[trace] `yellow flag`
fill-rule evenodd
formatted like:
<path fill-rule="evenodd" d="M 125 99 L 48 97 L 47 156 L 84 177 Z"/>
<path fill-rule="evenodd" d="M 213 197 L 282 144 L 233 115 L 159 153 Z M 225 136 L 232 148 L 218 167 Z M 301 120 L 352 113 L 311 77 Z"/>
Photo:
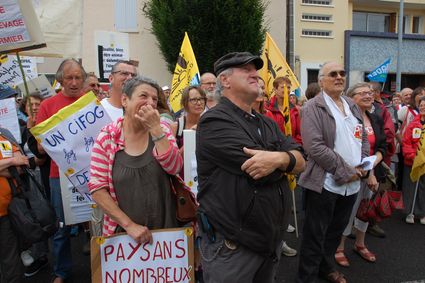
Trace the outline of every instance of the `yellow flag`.
<path fill-rule="evenodd" d="M 422 129 L 421 136 L 414 161 L 412 167 L 412 169 L 410 175 L 411 180 L 414 182 L 418 181 L 421 176 L 425 174 L 425 125 L 423 125 Z"/>
<path fill-rule="evenodd" d="M 195 56 L 190 43 L 189 38 L 185 31 L 185 35 L 177 61 L 176 67 L 173 75 L 171 92 L 169 98 L 170 104 L 172 108 L 175 113 L 181 109 L 181 105 L 180 103 L 183 90 L 188 86 L 192 85 L 196 85 L 200 83 L 200 78 L 199 71 Z"/>
<path fill-rule="evenodd" d="M 265 82 L 266 90 L 267 95 L 270 97 L 273 89 L 273 82 L 276 77 L 288 77 L 291 81 L 292 86 L 298 97 L 297 90 L 299 91 L 300 84 L 292 71 L 288 65 L 284 57 L 279 49 L 273 40 L 269 33 L 266 33 L 266 37 L 263 50 L 263 53 L 261 57 L 264 62 L 263 69 L 259 70 L 259 74 Z"/>

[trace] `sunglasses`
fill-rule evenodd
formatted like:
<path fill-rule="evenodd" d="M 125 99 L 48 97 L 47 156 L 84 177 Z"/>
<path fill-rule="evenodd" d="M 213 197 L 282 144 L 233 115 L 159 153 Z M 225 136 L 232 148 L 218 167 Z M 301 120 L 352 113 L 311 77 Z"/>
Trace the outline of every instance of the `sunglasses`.
<path fill-rule="evenodd" d="M 339 71 L 333 71 L 328 73 L 327 76 L 329 77 L 336 78 L 338 75 L 344 78 L 346 76 L 346 72 L 343 70 Z"/>
<path fill-rule="evenodd" d="M 135 73 L 124 71 L 115 71 L 113 72 L 112 73 L 112 74 L 116 74 L 117 73 L 125 77 L 128 77 L 129 75 L 133 78 L 137 76 L 137 74 Z"/>

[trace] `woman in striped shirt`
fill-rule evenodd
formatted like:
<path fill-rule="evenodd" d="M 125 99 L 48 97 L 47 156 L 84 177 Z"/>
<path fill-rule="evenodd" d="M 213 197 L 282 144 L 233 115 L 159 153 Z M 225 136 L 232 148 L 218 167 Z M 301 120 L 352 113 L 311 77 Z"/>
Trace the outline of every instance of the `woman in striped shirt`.
<path fill-rule="evenodd" d="M 169 175 L 175 175 L 181 170 L 182 162 L 175 139 L 170 130 L 169 126 L 160 122 L 160 115 L 156 109 L 160 90 L 159 85 L 150 79 L 142 77 L 135 77 L 125 83 L 123 90 L 122 103 L 124 111 L 124 116 L 116 121 L 104 127 L 98 137 L 92 151 L 89 188 L 94 200 L 104 211 L 103 235 L 108 236 L 118 232 L 125 232 L 139 243 L 152 242 L 151 229 L 155 229 L 177 227 L 176 215 L 175 198 L 170 188 L 170 180 Z"/>

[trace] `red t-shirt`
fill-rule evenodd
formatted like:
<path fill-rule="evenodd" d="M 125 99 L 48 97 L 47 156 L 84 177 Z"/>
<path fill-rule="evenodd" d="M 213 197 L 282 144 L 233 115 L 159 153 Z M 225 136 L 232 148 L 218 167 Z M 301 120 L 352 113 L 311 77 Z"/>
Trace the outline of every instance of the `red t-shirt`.
<path fill-rule="evenodd" d="M 69 97 L 65 96 L 61 91 L 54 96 L 42 101 L 36 119 L 36 125 L 46 120 L 55 114 L 61 109 L 73 103 L 80 98 L 82 94 L 78 97 Z M 59 172 L 57 164 L 51 159 L 50 178 L 59 178 Z"/>

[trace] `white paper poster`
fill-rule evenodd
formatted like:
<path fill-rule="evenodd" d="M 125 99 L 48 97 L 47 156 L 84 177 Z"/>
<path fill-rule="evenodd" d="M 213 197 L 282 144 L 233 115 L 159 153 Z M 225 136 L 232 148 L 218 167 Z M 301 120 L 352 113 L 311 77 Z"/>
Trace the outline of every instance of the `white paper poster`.
<path fill-rule="evenodd" d="M 1 56 L 0 63 L 0 83 L 8 85 L 14 87 L 19 84 L 23 83 L 23 76 L 19 67 L 18 61 L 15 55 L 7 55 L 5 54 Z M 36 58 L 32 57 L 24 56 L 20 57 L 25 76 L 27 81 L 32 79 L 37 78 L 38 75 L 36 62 Z"/>
<path fill-rule="evenodd" d="M 99 56 L 103 56 L 103 65 L 99 66 L 98 64 L 97 74 L 96 74 L 99 78 L 103 78 L 107 79 L 110 75 L 112 66 L 119 60 L 129 60 L 129 38 L 128 34 L 124 33 L 111 32 L 105 31 L 96 31 L 95 34 L 96 62 L 99 62 Z M 98 52 L 101 49 L 103 49 L 103 53 Z"/>
<path fill-rule="evenodd" d="M 13 43 L 17 43 L 15 44 L 26 42 L 31 40 L 19 5 L 16 0 L 2 0 L 0 3 L 0 46 L 5 45 L 9 45 Z"/>
<path fill-rule="evenodd" d="M 17 113 L 15 98 L 10 98 L 6 99 L 0 100 L 0 127 L 8 129 L 13 135 L 18 142 L 19 143 L 21 143 L 21 135 L 18 118 Z"/>
<path fill-rule="evenodd" d="M 184 180 L 186 184 L 196 196 L 198 192 L 198 182 L 197 163 L 195 151 L 196 151 L 196 131 L 192 130 L 183 130 L 184 146 Z"/>

